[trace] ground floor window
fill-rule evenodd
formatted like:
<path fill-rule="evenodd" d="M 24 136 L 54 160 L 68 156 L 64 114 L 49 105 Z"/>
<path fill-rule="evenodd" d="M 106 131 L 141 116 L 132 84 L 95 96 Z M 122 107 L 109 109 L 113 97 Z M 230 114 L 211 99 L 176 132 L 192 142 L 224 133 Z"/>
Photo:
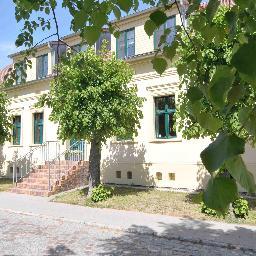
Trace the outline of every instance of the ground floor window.
<path fill-rule="evenodd" d="M 20 145 L 21 141 L 21 117 L 19 114 L 18 116 L 14 116 L 13 119 L 13 145 Z"/>
<path fill-rule="evenodd" d="M 42 144 L 43 142 L 43 113 L 34 113 L 34 144 Z"/>
<path fill-rule="evenodd" d="M 176 132 L 174 128 L 174 124 L 175 122 L 174 118 L 175 110 L 175 97 L 176 96 L 172 95 L 171 96 L 157 97 L 155 99 L 155 127 L 156 137 L 160 139 L 167 139 L 171 138 L 176 137 Z"/>

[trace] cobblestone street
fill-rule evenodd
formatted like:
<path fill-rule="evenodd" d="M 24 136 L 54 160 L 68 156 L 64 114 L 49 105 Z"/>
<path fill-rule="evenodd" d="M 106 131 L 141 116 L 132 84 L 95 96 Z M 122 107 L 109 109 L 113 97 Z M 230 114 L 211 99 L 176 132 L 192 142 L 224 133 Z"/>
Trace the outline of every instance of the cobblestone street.
<path fill-rule="evenodd" d="M 149 235 L 145 235 L 118 231 L 111 229 L 106 229 L 68 221 L 27 215 L 15 213 L 11 213 L 7 211 L 0 211 L 0 224 L 1 228 L 0 237 L 0 255 L 10 256 L 43 255 L 59 256 L 74 255 L 162 255 L 195 256 L 206 255 L 223 256 L 228 255 L 237 256 L 254 255 L 252 251 L 231 250 L 231 249 L 214 246 L 193 243 L 176 240 L 170 240 Z"/>

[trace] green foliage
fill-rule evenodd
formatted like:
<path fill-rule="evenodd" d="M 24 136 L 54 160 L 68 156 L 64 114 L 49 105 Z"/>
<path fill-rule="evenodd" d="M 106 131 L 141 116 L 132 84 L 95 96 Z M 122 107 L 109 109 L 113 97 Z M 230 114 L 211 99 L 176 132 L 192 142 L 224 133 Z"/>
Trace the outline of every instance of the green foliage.
<path fill-rule="evenodd" d="M 96 203 L 99 202 L 104 201 L 109 198 L 112 197 L 113 193 L 113 189 L 108 187 L 105 187 L 101 184 L 99 185 L 92 190 L 91 199 L 92 201 Z"/>
<path fill-rule="evenodd" d="M 0 144 L 4 144 L 3 143 L 11 138 L 11 135 L 10 131 L 12 127 L 12 122 L 11 117 L 8 113 L 7 107 L 8 103 L 8 99 L 6 93 L 2 91 L 0 91 Z"/>
<path fill-rule="evenodd" d="M 236 218 L 244 218 L 244 219 L 248 216 L 249 212 L 249 205 L 247 200 L 242 198 L 240 198 L 236 200 L 232 203 L 233 211 L 233 212 Z"/>
<path fill-rule="evenodd" d="M 92 48 L 64 60 L 59 67 L 59 71 L 60 75 L 51 82 L 50 93 L 41 98 L 39 105 L 48 105 L 52 110 L 50 119 L 58 124 L 58 132 L 59 138 L 63 140 L 70 139 L 84 139 L 90 142 L 94 139 L 100 142 L 104 142 L 109 138 L 113 136 L 121 137 L 128 135 L 132 136 L 137 133 L 137 129 L 140 125 L 139 121 L 142 117 L 142 111 L 139 109 L 142 107 L 143 99 L 137 96 L 137 88 L 129 83 L 131 79 L 133 72 L 129 66 L 124 61 L 116 60 L 115 56 L 108 53 L 103 53 L 97 56 Z"/>
<path fill-rule="evenodd" d="M 217 214 L 217 212 L 215 210 L 210 208 L 205 205 L 206 204 L 202 202 L 201 205 L 201 212 L 209 216 L 216 216 Z"/>

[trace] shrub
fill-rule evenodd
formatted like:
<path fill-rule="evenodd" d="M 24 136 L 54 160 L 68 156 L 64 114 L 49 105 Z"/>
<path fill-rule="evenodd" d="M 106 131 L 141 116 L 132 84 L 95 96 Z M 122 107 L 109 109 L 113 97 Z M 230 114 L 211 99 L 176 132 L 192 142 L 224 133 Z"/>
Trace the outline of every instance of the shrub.
<path fill-rule="evenodd" d="M 98 202 L 103 201 L 111 197 L 112 197 L 113 193 L 113 189 L 111 188 L 107 188 L 105 187 L 101 184 L 99 185 L 92 190 L 91 200 L 94 202 Z"/>
<path fill-rule="evenodd" d="M 243 218 L 245 219 L 249 212 L 249 208 L 248 201 L 246 199 L 240 198 L 236 200 L 232 203 L 233 211 L 233 212 L 236 218 Z"/>
<path fill-rule="evenodd" d="M 217 214 L 218 213 L 214 210 L 208 207 L 202 202 L 201 205 L 201 212 L 209 216 L 216 216 Z"/>

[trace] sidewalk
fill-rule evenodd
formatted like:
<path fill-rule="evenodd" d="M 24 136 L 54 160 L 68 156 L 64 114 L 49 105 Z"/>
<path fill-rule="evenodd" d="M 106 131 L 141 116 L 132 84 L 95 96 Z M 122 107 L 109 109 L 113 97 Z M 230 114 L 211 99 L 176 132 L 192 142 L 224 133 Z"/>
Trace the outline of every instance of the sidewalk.
<path fill-rule="evenodd" d="M 0 195 L 0 210 L 45 217 L 50 218 L 54 218 L 81 223 L 114 229 L 125 230 L 130 232 L 134 232 L 146 234 L 151 234 L 171 239 L 178 239 L 184 241 L 191 241 L 197 243 L 202 243 L 223 246 L 227 246 L 255 250 L 256 254 L 256 226 L 229 224 L 181 218 L 160 215 L 156 215 L 137 212 L 132 212 L 108 209 L 101 209 L 93 208 L 49 202 L 49 198 L 31 196 L 8 193 L 3 191 Z"/>

